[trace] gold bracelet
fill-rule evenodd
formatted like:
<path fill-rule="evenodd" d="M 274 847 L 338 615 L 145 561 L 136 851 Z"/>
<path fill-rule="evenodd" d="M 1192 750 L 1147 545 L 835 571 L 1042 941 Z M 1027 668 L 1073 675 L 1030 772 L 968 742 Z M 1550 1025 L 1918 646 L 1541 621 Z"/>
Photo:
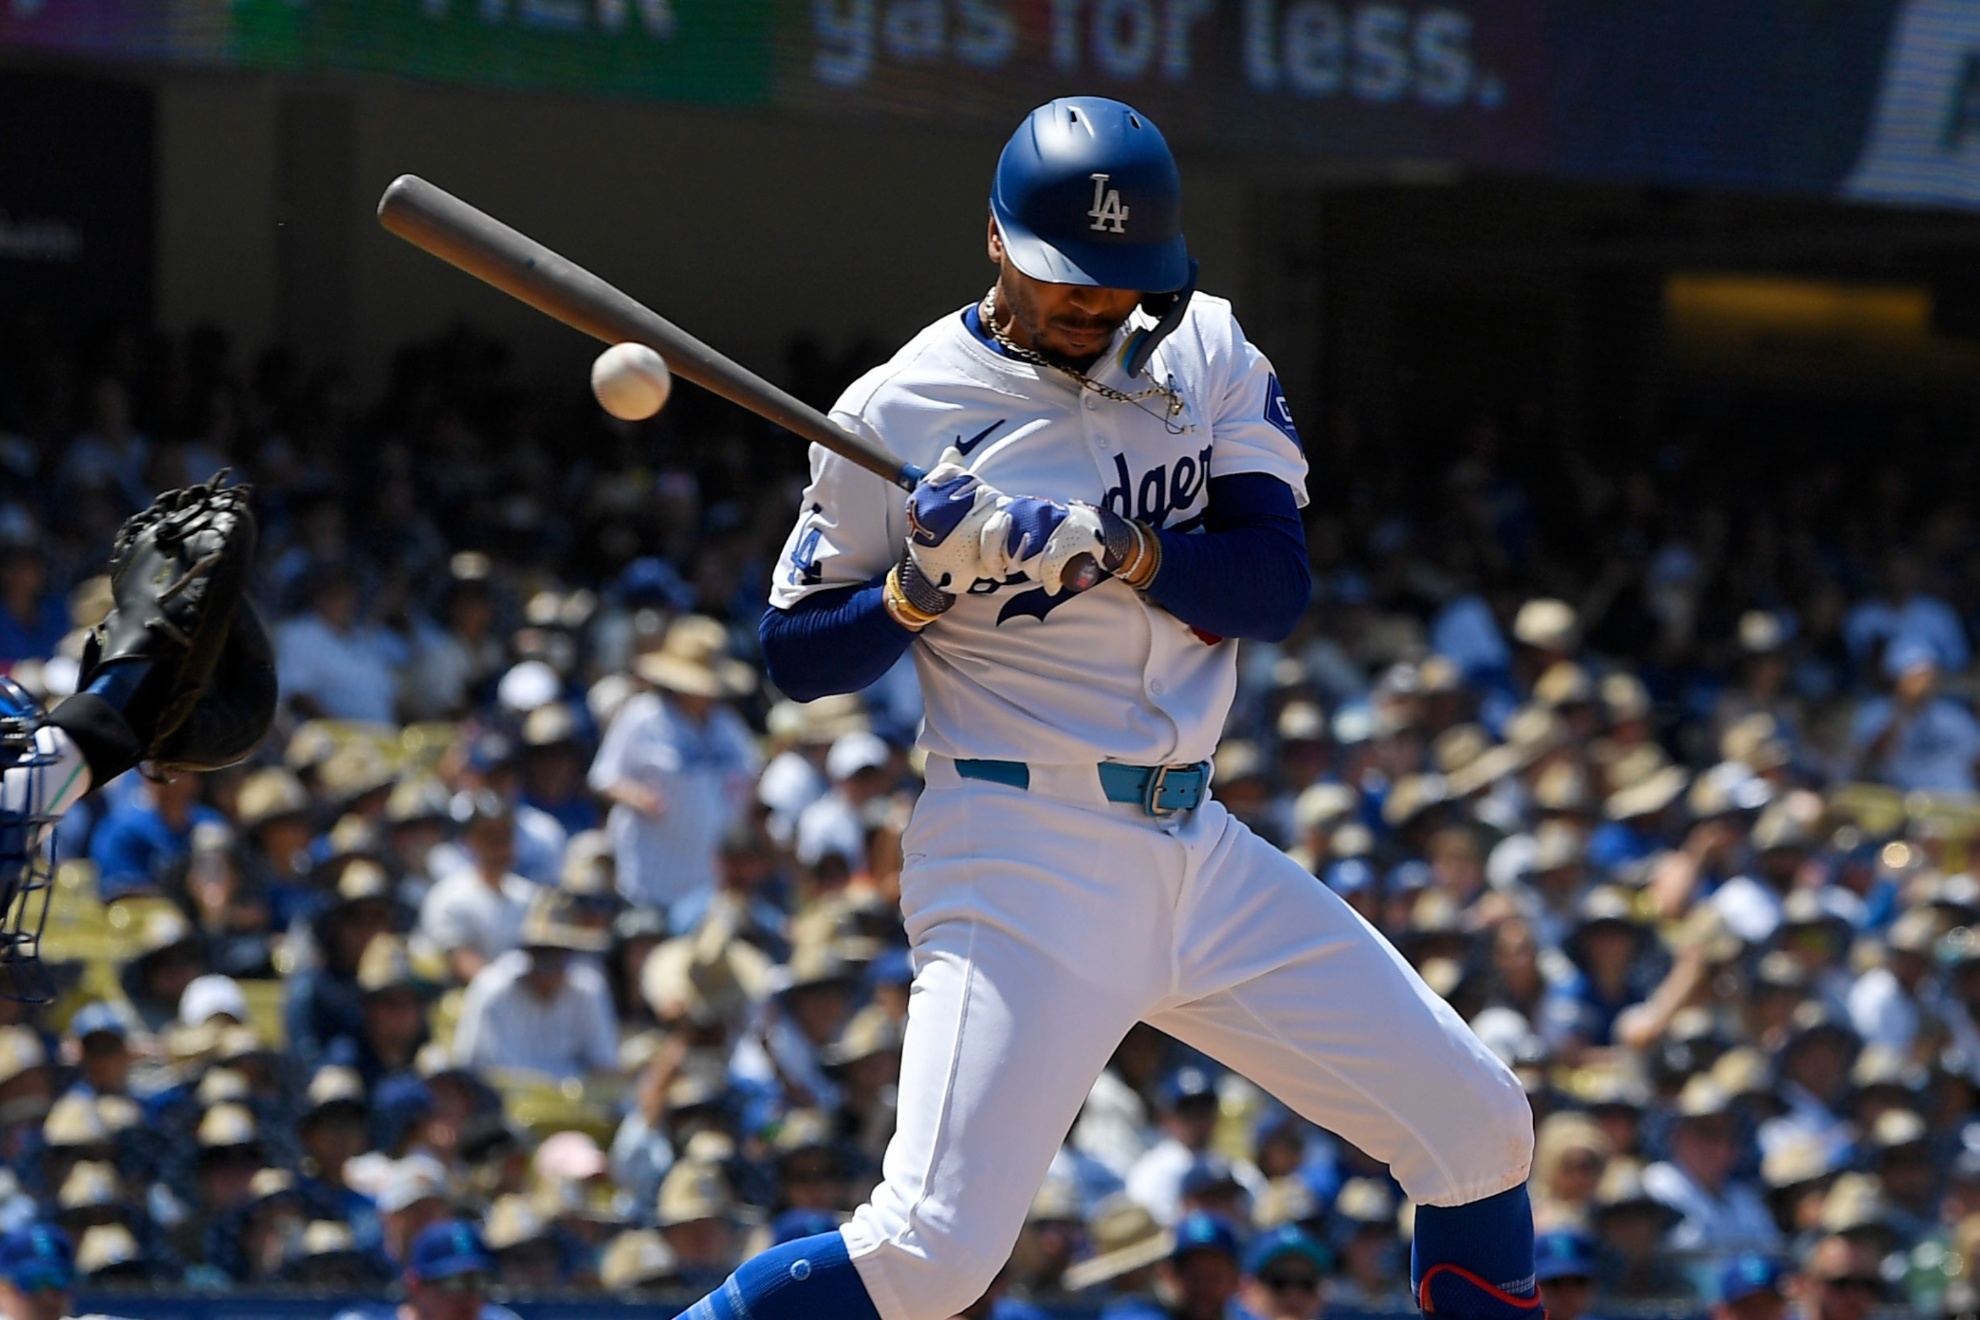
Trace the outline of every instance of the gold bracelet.
<path fill-rule="evenodd" d="M 1125 561 L 1114 575 L 1136 591 L 1145 590 L 1159 571 L 1161 560 L 1161 543 L 1151 528 L 1138 520 L 1129 523 L 1133 539 L 1133 544 Z"/>
<path fill-rule="evenodd" d="M 920 609 L 906 598 L 898 580 L 899 565 L 888 570 L 883 587 L 883 606 L 894 620 L 909 631 L 918 633 L 939 616 Z"/>

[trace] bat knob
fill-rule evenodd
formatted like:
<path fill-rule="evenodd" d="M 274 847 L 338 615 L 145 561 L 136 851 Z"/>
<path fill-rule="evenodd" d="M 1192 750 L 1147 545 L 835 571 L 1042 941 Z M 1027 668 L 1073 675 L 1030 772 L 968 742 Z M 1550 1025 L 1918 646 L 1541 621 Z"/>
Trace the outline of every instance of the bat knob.
<path fill-rule="evenodd" d="M 1099 584 L 1106 574 L 1092 554 L 1079 554 L 1070 559 L 1062 575 L 1062 582 L 1067 592 L 1076 594 L 1086 591 Z"/>

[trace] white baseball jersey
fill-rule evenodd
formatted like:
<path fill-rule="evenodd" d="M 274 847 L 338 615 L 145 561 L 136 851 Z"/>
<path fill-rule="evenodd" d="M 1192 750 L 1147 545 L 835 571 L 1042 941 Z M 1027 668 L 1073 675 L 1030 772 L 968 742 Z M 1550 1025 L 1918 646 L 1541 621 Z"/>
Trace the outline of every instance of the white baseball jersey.
<path fill-rule="evenodd" d="M 1173 384 L 1185 406 L 1171 419 L 1159 395 L 1137 406 L 1101 398 L 1060 372 L 1007 357 L 973 333 L 960 313 L 946 315 L 849 388 L 832 413 L 833 419 L 926 470 L 953 444 L 973 472 L 1006 494 L 1084 501 L 1185 533 L 1202 523 L 1210 477 L 1255 472 L 1280 477 L 1304 505 L 1306 465 L 1282 393 L 1266 357 L 1246 340 L 1226 300 L 1197 293 L 1182 324 L 1157 348 L 1146 376 Z M 1136 764 L 1187 763 L 1211 756 L 1236 688 L 1236 643 L 1211 641 L 1117 580 L 1054 598 L 1022 573 L 1002 582 L 978 581 L 913 648 L 927 711 L 923 746 L 938 755 L 1062 764 L 1110 759 Z M 897 562 L 907 530 L 902 492 L 847 460 L 813 445 L 812 480 L 773 582 L 772 603 L 786 608 L 812 591 L 869 582 Z M 1132 393 L 1149 379 L 1128 380 L 1112 351 L 1092 370 L 1094 379 Z"/>

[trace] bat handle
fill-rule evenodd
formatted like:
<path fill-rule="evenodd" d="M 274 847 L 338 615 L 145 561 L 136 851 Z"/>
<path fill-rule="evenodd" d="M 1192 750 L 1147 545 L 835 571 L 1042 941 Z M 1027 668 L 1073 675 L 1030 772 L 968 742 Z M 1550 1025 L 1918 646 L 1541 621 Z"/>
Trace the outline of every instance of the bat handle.
<path fill-rule="evenodd" d="M 892 479 L 894 484 L 904 490 L 911 492 L 927 477 L 927 470 L 913 463 L 903 462 Z"/>

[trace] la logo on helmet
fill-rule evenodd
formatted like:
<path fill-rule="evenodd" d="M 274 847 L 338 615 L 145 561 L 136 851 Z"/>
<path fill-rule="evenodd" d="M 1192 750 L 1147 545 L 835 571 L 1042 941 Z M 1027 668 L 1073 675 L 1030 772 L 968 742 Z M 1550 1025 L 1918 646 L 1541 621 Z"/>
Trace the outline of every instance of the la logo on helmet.
<path fill-rule="evenodd" d="M 1111 175 L 1105 173 L 1095 173 L 1090 176 L 1095 184 L 1093 205 L 1087 214 L 1094 219 L 1090 229 L 1094 231 L 1124 234 L 1126 221 L 1130 213 L 1130 208 L 1122 204 L 1119 190 L 1106 188 Z"/>

